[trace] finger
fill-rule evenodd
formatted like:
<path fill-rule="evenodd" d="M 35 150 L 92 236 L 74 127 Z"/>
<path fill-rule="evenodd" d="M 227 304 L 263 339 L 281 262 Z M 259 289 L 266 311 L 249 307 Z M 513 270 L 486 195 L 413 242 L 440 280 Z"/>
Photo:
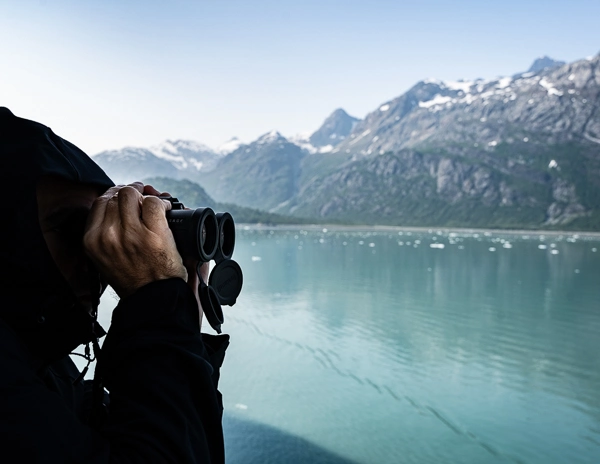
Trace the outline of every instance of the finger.
<path fill-rule="evenodd" d="M 162 196 L 171 197 L 173 196 L 168 192 L 163 192 L 158 196 Z"/>
<path fill-rule="evenodd" d="M 144 185 L 142 182 L 137 181 L 129 184 L 127 185 L 137 190 L 138 192 L 143 194 L 145 186 Z"/>
<path fill-rule="evenodd" d="M 161 193 L 155 188 L 151 185 L 145 185 L 142 194 L 145 195 L 161 196 Z"/>
<path fill-rule="evenodd" d="M 142 220 L 145 226 L 151 231 L 159 234 L 168 229 L 168 224 L 166 218 L 166 212 L 168 208 L 165 201 L 161 200 L 157 197 L 153 196 L 147 196 L 143 198 L 142 205 Z"/>
<path fill-rule="evenodd" d="M 118 206 L 121 223 L 126 228 L 135 227 L 140 225 L 140 204 L 142 199 L 142 195 L 138 190 L 131 186 L 128 186 L 121 189 L 118 193 Z"/>
<path fill-rule="evenodd" d="M 122 185 L 115 185 L 107 190 L 106 192 L 95 200 L 89 213 L 86 226 L 88 230 L 93 229 L 97 229 L 101 225 L 105 218 L 107 205 L 109 200 L 124 186 Z"/>

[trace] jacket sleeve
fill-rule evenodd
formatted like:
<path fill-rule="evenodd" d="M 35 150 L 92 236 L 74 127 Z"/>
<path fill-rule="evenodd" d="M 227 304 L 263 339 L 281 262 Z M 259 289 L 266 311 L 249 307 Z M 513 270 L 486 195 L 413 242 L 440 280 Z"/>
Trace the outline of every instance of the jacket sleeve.
<path fill-rule="evenodd" d="M 224 463 L 224 449 L 222 429 L 222 400 L 217 388 L 219 371 L 229 339 L 228 335 L 205 336 L 205 344 L 200 333 L 199 316 L 195 297 L 185 282 L 179 278 L 150 283 L 131 296 L 122 300 L 114 311 L 111 326 L 104 342 L 99 366 L 105 386 L 110 395 L 109 414 L 100 432 L 110 443 L 111 462 L 139 462 Z"/>

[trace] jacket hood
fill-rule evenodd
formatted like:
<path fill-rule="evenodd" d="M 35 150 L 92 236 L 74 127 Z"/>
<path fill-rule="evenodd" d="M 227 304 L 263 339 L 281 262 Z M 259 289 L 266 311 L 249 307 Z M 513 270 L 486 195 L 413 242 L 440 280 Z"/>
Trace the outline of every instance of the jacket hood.
<path fill-rule="evenodd" d="M 0 318 L 14 329 L 35 357 L 50 360 L 66 355 L 80 344 L 89 341 L 94 321 L 84 308 L 78 305 L 75 296 L 51 257 L 39 224 L 36 194 L 36 186 L 41 176 L 54 175 L 76 183 L 96 185 L 101 192 L 115 184 L 94 161 L 76 146 L 53 133 L 51 129 L 41 124 L 15 116 L 6 108 L 0 106 L 0 173 L 1 187 L 4 192 L 4 204 L 0 211 L 4 215 L 3 226 L 0 230 L 0 255 L 4 270 L 1 282 L 3 303 L 0 307 Z"/>

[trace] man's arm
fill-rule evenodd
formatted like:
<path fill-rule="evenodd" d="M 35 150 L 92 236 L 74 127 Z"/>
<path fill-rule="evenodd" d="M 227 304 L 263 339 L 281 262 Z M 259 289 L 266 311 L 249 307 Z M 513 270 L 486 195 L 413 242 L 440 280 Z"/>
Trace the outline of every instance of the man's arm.
<path fill-rule="evenodd" d="M 145 196 L 142 184 L 110 189 L 92 207 L 84 240 L 86 251 L 108 282 L 122 298 L 114 312 L 111 327 L 105 341 L 99 367 L 111 398 L 108 422 L 102 431 L 111 443 L 111 457 L 144 462 L 154 459 L 181 462 L 220 462 L 224 460 L 221 420 L 222 406 L 216 386 L 219 365 L 215 371 L 201 338 L 199 305 L 193 291 L 186 284 L 188 273 L 177 250 L 165 216 L 171 204 L 152 196 Z M 220 341 L 224 351 L 228 337 Z"/>

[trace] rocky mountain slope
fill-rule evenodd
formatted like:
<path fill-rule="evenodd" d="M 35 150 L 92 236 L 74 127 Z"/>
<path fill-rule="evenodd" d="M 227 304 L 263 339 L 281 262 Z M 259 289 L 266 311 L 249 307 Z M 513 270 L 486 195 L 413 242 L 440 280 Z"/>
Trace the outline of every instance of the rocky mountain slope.
<path fill-rule="evenodd" d="M 338 108 L 323 122 L 322 126 L 309 137 L 309 141 L 311 145 L 317 148 L 321 148 L 320 152 L 326 152 L 330 150 L 322 150 L 322 148 L 327 147 L 333 148 L 343 141 L 352 131 L 356 125 L 360 120 L 347 114 L 343 109 Z"/>
<path fill-rule="evenodd" d="M 273 131 L 262 136 L 250 144 L 241 146 L 236 150 L 220 160 L 218 166 L 213 172 L 205 173 L 199 173 L 198 180 L 205 189 L 215 198 L 222 202 L 234 203 L 243 206 L 252 207 L 264 210 L 270 210 L 295 195 L 298 190 L 298 182 L 300 175 L 300 162 L 307 153 L 277 132 Z"/>
<path fill-rule="evenodd" d="M 458 82 L 422 81 L 398 98 L 386 102 L 360 122 L 348 138 L 332 151 L 335 168 L 314 170 L 310 165 L 323 165 L 323 156 L 313 155 L 305 159 L 303 169 L 316 171 L 301 184 L 298 194 L 279 210 L 298 214 L 349 220 L 362 217 L 365 222 L 526 227 L 600 227 L 600 56 L 569 64 L 490 81 Z"/>

